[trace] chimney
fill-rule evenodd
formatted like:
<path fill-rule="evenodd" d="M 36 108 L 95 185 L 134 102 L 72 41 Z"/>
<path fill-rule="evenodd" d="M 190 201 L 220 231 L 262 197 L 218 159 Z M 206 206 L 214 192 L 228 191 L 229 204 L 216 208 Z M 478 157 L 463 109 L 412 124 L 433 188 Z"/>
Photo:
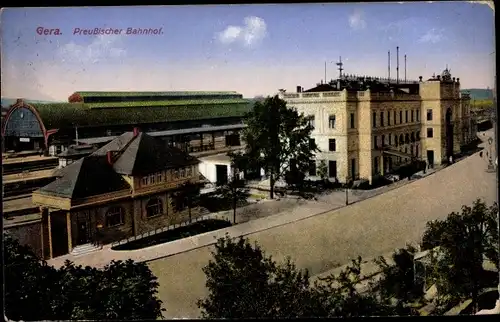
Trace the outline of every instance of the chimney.
<path fill-rule="evenodd" d="M 139 132 L 139 128 L 135 127 L 133 129 L 133 136 L 136 137 L 137 137 L 140 131 Z"/>
<path fill-rule="evenodd" d="M 301 86 L 297 86 L 296 89 L 297 89 L 297 93 L 301 93 L 302 87 Z"/>
<path fill-rule="evenodd" d="M 390 72 L 391 62 L 390 51 L 388 51 L 388 82 L 390 82 Z"/>
<path fill-rule="evenodd" d="M 398 85 L 399 81 L 399 47 L 396 47 L 397 53 L 397 60 L 396 75 L 396 82 Z"/>
<path fill-rule="evenodd" d="M 113 165 L 113 151 L 107 151 L 107 161 L 109 165 Z"/>

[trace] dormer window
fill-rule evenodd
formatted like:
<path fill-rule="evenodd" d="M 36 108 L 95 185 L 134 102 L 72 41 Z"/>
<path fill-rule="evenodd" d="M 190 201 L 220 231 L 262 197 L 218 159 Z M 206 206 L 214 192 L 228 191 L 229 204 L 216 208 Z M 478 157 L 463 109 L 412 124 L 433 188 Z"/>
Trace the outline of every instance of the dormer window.
<path fill-rule="evenodd" d="M 192 167 L 189 167 L 185 170 L 187 170 L 187 177 L 191 177 L 193 174 L 192 175 L 193 169 Z"/>
<path fill-rule="evenodd" d="M 183 168 L 181 168 L 180 171 L 180 177 L 183 178 L 184 178 L 186 174 L 186 170 Z"/>

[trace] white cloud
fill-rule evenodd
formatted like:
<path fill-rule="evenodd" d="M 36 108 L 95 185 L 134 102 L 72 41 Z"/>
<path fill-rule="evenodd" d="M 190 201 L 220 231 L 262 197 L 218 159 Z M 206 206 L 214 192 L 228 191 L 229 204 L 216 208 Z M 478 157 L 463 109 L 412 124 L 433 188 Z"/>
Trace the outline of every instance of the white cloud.
<path fill-rule="evenodd" d="M 93 63 L 110 58 L 118 58 L 126 55 L 126 50 L 119 46 L 121 39 L 121 35 L 99 35 L 88 45 L 79 45 L 73 42 L 71 42 L 59 48 L 58 54 L 63 61 L 89 62 Z"/>
<path fill-rule="evenodd" d="M 250 47 L 258 44 L 261 40 L 265 38 L 267 34 L 267 26 L 264 20 L 261 18 L 253 16 L 245 17 L 243 26 L 233 26 L 231 25 L 221 32 L 217 33 L 217 38 L 220 42 L 224 44 L 239 43 L 246 47 Z"/>
<path fill-rule="evenodd" d="M 366 26 L 366 22 L 364 19 L 362 11 L 356 10 L 349 16 L 349 25 L 352 29 L 357 30 L 364 29 Z"/>
<path fill-rule="evenodd" d="M 437 43 L 442 40 L 443 36 L 443 30 L 438 30 L 434 28 L 432 28 L 419 38 L 419 42 L 424 43 L 430 43 L 434 44 Z"/>

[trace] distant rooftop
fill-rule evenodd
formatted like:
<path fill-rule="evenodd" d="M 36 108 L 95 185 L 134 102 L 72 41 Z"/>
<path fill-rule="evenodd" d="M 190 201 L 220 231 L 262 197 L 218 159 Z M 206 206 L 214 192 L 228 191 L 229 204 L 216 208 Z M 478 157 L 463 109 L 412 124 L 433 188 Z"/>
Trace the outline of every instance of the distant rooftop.
<path fill-rule="evenodd" d="M 234 91 L 183 91 L 161 92 L 125 92 L 127 91 L 101 92 L 79 91 L 72 94 L 68 99 L 69 102 L 97 103 L 116 102 L 147 101 L 160 101 L 183 100 L 210 100 L 233 99 L 242 99 L 244 96 Z"/>

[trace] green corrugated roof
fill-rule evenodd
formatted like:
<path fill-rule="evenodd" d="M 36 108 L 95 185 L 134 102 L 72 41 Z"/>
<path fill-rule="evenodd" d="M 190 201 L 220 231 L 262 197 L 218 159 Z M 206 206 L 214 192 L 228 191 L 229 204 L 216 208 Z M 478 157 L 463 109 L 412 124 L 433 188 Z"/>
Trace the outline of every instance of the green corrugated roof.
<path fill-rule="evenodd" d="M 156 123 L 176 121 L 181 121 L 227 117 L 233 117 L 244 116 L 251 108 L 251 103 L 247 100 L 237 100 L 241 103 L 228 103 L 227 99 L 223 103 L 203 104 L 167 105 L 155 106 L 149 105 L 144 108 L 140 108 L 141 104 L 135 105 L 138 102 L 130 103 L 124 103 L 124 106 L 103 107 L 112 104 L 121 104 L 123 103 L 96 103 L 95 104 L 73 103 L 32 104 L 38 111 L 42 119 L 47 130 L 71 127 L 77 125 L 81 127 L 90 126 L 118 125 L 135 124 Z M 102 105 L 101 109 L 94 105 Z M 147 102 L 150 104 L 155 102 Z"/>
<path fill-rule="evenodd" d="M 230 104 L 246 104 L 250 101 L 243 99 L 195 99 L 191 100 L 182 100 L 160 101 L 138 101 L 116 102 L 90 103 L 84 103 L 90 108 L 111 108 L 134 107 L 151 107 L 174 106 L 201 105 L 207 105 Z"/>
<path fill-rule="evenodd" d="M 240 95 L 234 91 L 197 91 L 161 92 L 119 92 L 121 91 L 113 92 L 97 92 L 83 91 L 79 91 L 75 93 L 77 93 L 84 98 L 87 97 L 116 97 L 114 96 L 123 97 L 139 97 L 170 96 L 188 96 L 211 95 Z"/>

